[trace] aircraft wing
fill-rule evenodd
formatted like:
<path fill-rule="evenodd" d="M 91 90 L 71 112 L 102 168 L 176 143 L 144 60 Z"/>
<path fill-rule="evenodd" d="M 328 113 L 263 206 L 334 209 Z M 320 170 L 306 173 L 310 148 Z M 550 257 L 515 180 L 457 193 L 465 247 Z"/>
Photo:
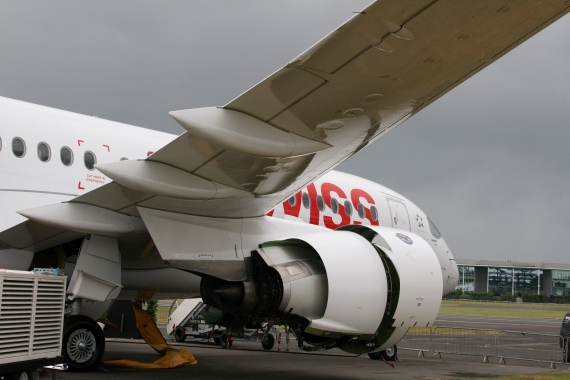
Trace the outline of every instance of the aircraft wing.
<path fill-rule="evenodd" d="M 98 165 L 98 169 L 115 181 L 75 199 L 69 203 L 88 205 L 118 213 L 118 230 L 123 231 L 140 222 L 138 218 L 127 220 L 123 216 L 139 217 L 137 207 L 142 207 L 197 215 L 232 218 L 263 215 L 276 205 L 363 148 L 568 12 L 570 3 L 562 0 L 505 2 L 501 1 L 457 0 L 392 0 L 375 2 L 279 70 L 230 102 L 223 107 L 175 111 L 170 114 L 188 131 L 143 161 L 127 161 Z M 85 208 L 67 211 L 84 214 Z M 111 216 L 100 214 L 101 220 Z"/>
<path fill-rule="evenodd" d="M 415 0 L 411 1 L 393 0 L 374 3 L 279 70 L 223 107 L 178 111 L 170 113 L 188 131 L 147 159 L 158 168 L 177 168 L 170 175 L 156 176 L 154 182 L 175 182 L 189 173 L 185 187 L 192 187 L 194 176 L 211 184 L 214 196 L 192 200 L 192 194 L 175 199 L 162 189 L 124 179 L 118 164 L 113 169 L 101 164 L 98 168 L 119 183 L 150 195 L 137 206 L 209 216 L 242 217 L 262 215 L 276 205 L 366 146 L 568 12 L 570 3 L 562 1 L 521 1 L 506 3 L 502 1 Z M 125 171 L 134 172 L 125 161 Z M 153 175 L 143 167 L 147 179 Z"/>

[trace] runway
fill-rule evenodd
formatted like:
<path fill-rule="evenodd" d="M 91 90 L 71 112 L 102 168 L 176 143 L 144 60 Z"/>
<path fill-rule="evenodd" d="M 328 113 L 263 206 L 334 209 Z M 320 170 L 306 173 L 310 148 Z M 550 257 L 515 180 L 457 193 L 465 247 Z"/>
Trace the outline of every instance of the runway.
<path fill-rule="evenodd" d="M 521 331 L 534 333 L 558 335 L 560 331 L 561 321 L 555 320 L 532 319 L 514 318 L 485 317 L 471 316 L 443 315 L 439 314 L 434 324 L 436 326 L 458 327 L 463 328 L 490 329 L 498 332 L 503 330 L 512 331 Z"/>

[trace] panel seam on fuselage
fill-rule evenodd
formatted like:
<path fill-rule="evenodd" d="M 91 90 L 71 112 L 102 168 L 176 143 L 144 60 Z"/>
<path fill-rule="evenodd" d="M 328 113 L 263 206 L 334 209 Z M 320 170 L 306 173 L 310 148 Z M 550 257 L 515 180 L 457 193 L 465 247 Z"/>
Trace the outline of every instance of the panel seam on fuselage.
<path fill-rule="evenodd" d="M 61 195 L 77 197 L 79 196 L 78 194 L 74 194 L 55 192 L 45 191 L 33 190 L 13 189 L 0 189 L 0 191 L 5 192 L 16 192 L 33 193 L 50 194 L 57 195 Z"/>

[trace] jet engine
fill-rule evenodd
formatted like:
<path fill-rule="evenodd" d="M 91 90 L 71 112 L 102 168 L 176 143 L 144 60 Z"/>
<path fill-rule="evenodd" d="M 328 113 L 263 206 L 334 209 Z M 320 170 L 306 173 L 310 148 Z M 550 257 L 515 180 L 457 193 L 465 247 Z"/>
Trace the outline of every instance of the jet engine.
<path fill-rule="evenodd" d="M 306 350 L 317 350 L 337 347 L 347 352 L 358 354 L 382 350 L 398 342 L 411 326 L 430 326 L 436 318 L 440 306 L 443 283 L 439 262 L 432 248 L 419 236 L 409 232 L 390 228 L 356 225 L 349 225 L 334 231 L 315 233 L 289 239 L 264 243 L 246 259 L 248 280 L 239 282 L 204 276 L 201 285 L 201 294 L 204 302 L 225 312 L 218 324 L 229 326 L 245 326 L 259 328 L 263 322 L 288 325 L 297 336 L 300 347 Z"/>

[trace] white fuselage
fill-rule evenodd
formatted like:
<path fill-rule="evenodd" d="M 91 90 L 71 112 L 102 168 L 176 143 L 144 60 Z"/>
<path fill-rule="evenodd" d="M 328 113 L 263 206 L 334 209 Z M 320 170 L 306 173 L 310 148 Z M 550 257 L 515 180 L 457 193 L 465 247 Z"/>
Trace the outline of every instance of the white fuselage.
<path fill-rule="evenodd" d="M 95 155 L 97 163 L 115 162 L 123 159 L 136 160 L 145 158 L 176 138 L 176 136 L 146 129 L 0 97 L 0 232 L 27 220 L 16 211 L 37 206 L 68 201 L 111 181 L 95 169 L 87 169 L 84 160 L 85 153 L 90 152 Z M 428 242 L 437 255 L 442 268 L 444 294 L 453 289 L 457 283 L 458 273 L 455 261 L 444 239 L 433 233 L 426 214 L 413 203 L 399 194 L 385 187 L 370 181 L 344 173 L 331 171 L 292 197 L 268 212 L 268 216 L 295 222 L 297 231 L 304 229 L 297 222 L 333 229 L 349 224 L 379 225 L 413 232 Z M 51 157 L 46 161 L 39 160 L 38 147 L 40 143 L 48 144 Z M 25 153 L 19 158 L 13 151 L 13 139 L 21 139 L 25 146 Z M 69 165 L 63 165 L 61 158 L 61 148 L 72 150 L 73 162 Z"/>
<path fill-rule="evenodd" d="M 154 152 L 177 136 L 105 120 L 0 97 L 0 198 L 0 231 L 11 227 L 27 219 L 14 212 L 15 211 L 40 205 L 67 201 L 85 193 L 111 181 L 96 170 L 88 170 L 84 164 L 84 155 L 88 150 L 94 154 L 98 163 L 118 161 L 123 158 L 134 159 L 144 159 L 149 152 Z M 44 142 L 50 147 L 51 157 L 47 162 L 40 161 L 37 152 L 38 144 Z M 25 155 L 18 158 L 12 151 L 12 140 L 19 137 L 25 144 Z M 60 159 L 61 148 L 68 147 L 73 152 L 73 163 L 67 167 Z"/>

